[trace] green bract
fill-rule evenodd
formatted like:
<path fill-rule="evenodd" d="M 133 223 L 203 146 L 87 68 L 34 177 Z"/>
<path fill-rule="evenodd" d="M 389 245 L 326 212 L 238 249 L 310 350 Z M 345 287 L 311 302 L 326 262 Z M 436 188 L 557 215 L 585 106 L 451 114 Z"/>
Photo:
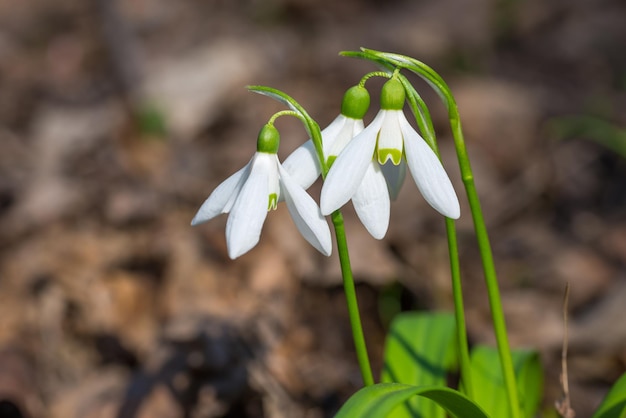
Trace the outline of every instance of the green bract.
<path fill-rule="evenodd" d="M 381 103 L 381 109 L 388 110 L 400 110 L 403 108 L 405 99 L 405 90 L 401 82 L 395 78 L 392 78 L 384 84 L 382 89 L 380 101 Z"/>
<path fill-rule="evenodd" d="M 348 89 L 344 95 L 341 108 L 341 114 L 352 119 L 363 119 L 370 105 L 370 96 L 368 91 L 364 87 L 356 85 Z"/>
<path fill-rule="evenodd" d="M 257 151 L 272 154 L 276 154 L 278 150 L 280 141 L 280 135 L 277 129 L 272 125 L 266 123 L 261 130 L 258 136 L 257 145 Z"/>

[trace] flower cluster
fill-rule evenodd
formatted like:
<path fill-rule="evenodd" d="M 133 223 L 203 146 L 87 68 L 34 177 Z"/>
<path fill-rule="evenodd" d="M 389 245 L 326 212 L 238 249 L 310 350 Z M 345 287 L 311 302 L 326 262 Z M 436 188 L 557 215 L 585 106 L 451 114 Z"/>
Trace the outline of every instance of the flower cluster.
<path fill-rule="evenodd" d="M 446 217 L 457 219 L 460 215 L 459 203 L 451 183 L 438 157 L 424 140 L 410 125 L 402 111 L 405 101 L 405 89 L 400 81 L 393 77 L 383 85 L 381 96 L 381 109 L 369 125 L 364 127 L 363 118 L 369 108 L 370 95 L 362 85 L 351 87 L 344 96 L 340 115 L 321 132 L 323 153 L 326 165 L 330 167 L 323 184 L 319 208 L 306 191 L 323 172 L 312 138 L 294 151 L 281 165 L 276 154 L 280 135 L 270 122 L 260 131 L 256 154 L 247 165 L 223 182 L 206 200 L 192 221 L 192 226 L 207 221 L 222 213 L 230 213 L 226 229 L 226 234 L 229 256 L 234 259 L 250 250 L 259 240 L 262 227 L 268 211 L 275 208 L 279 199 L 284 199 L 296 225 L 306 240 L 325 255 L 330 255 L 332 246 L 328 226 L 324 218 L 351 200 L 359 219 L 374 238 L 382 239 L 387 232 L 390 216 L 390 201 L 398 195 L 408 169 L 422 195 L 433 208 Z"/>

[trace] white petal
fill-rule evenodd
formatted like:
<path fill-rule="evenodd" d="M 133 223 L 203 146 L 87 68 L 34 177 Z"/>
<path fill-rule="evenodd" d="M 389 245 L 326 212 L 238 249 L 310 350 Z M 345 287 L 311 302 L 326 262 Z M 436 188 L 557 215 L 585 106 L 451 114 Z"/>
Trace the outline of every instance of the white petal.
<path fill-rule="evenodd" d="M 403 144 L 403 137 L 399 122 L 400 116 L 404 117 L 402 110 L 387 110 L 381 127 L 377 145 L 378 158 L 379 164 L 384 164 L 390 159 L 395 159 L 394 164 L 399 164 L 402 158 Z"/>
<path fill-rule="evenodd" d="M 283 166 L 285 170 L 289 173 L 293 180 L 303 188 L 308 189 L 315 181 L 319 177 L 321 170 L 315 148 L 312 140 L 308 140 L 285 159 Z"/>
<path fill-rule="evenodd" d="M 228 219 L 226 227 L 226 237 L 229 256 L 234 259 L 246 253 L 258 243 L 263 224 L 268 212 L 268 186 L 270 171 L 277 169 L 275 160 L 271 159 L 272 155 L 263 153 L 256 153 L 251 163 L 250 174 L 236 199 Z"/>
<path fill-rule="evenodd" d="M 269 171 L 268 180 L 268 210 L 275 210 L 277 206 L 278 202 L 282 197 L 281 189 L 280 185 L 278 169 L 279 162 L 277 154 L 267 154 L 273 162 L 276 168 Z"/>
<path fill-rule="evenodd" d="M 330 149 L 334 147 L 333 146 L 338 134 L 343 130 L 349 118 L 345 117 L 344 115 L 340 114 L 321 132 L 323 145 L 323 150 L 325 158 L 328 158 Z"/>
<path fill-rule="evenodd" d="M 420 191 L 426 200 L 432 207 L 445 216 L 457 220 L 460 216 L 460 209 L 458 200 L 453 187 L 446 172 L 437 156 L 416 131 L 411 126 L 403 117 L 400 121 L 405 140 L 405 153 L 409 169 Z"/>
<path fill-rule="evenodd" d="M 337 157 L 350 141 L 361 132 L 363 131 L 364 127 L 363 121 L 355 119 L 344 117 L 345 121 L 341 129 L 335 134 L 334 138 L 330 138 L 326 141 L 329 145 L 324 151 L 327 158 L 333 157 Z"/>
<path fill-rule="evenodd" d="M 331 167 L 324 183 L 321 194 L 321 208 L 322 214 L 327 215 L 331 213 L 339 208 L 352 198 L 362 181 L 368 166 L 372 160 L 378 133 L 384 114 L 381 110 L 368 127 L 367 127 L 348 144 L 341 153 Z"/>
<path fill-rule="evenodd" d="M 288 172 L 294 181 L 306 190 L 314 183 L 321 173 L 321 169 L 319 164 L 318 157 L 313 142 L 309 139 L 286 158 L 282 164 L 283 168 Z M 337 134 L 342 128 L 347 118 L 340 114 L 333 122 L 321 132 L 323 145 L 323 151 L 326 159 L 328 155 L 328 147 L 332 145 Z"/>
<path fill-rule="evenodd" d="M 197 225 L 207 221 L 220 214 L 229 212 L 243 184 L 248 177 L 252 160 L 248 164 L 221 183 L 204 202 L 192 220 L 190 225 Z"/>
<path fill-rule="evenodd" d="M 403 158 L 400 164 L 396 166 L 390 161 L 381 166 L 381 169 L 385 178 L 389 190 L 389 194 L 392 200 L 396 200 L 398 196 L 406 175 L 406 164 Z"/>
<path fill-rule="evenodd" d="M 389 193 L 385 179 L 381 170 L 378 164 L 372 160 L 368 167 L 362 182 L 358 188 L 352 199 L 354 207 L 359 218 L 370 234 L 377 239 L 382 239 L 385 235 L 388 229 L 390 213 L 390 200 Z"/>
<path fill-rule="evenodd" d="M 332 244 L 330 231 L 326 220 L 322 215 L 318 206 L 308 193 L 293 181 L 289 174 L 278 164 L 283 190 L 283 195 L 289 211 L 297 227 L 305 239 L 319 251 L 328 257 L 332 251 Z"/>

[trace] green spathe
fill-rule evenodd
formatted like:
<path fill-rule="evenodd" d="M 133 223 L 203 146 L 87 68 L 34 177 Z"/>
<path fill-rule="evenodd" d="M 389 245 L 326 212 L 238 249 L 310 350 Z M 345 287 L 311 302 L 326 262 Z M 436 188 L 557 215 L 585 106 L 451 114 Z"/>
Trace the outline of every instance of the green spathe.
<path fill-rule="evenodd" d="M 381 92 L 381 96 L 380 100 L 381 104 L 381 109 L 388 110 L 400 110 L 403 108 L 405 100 L 405 90 L 402 84 L 397 78 L 392 78 L 384 84 Z"/>
<path fill-rule="evenodd" d="M 257 145 L 257 151 L 272 154 L 276 154 L 278 150 L 280 141 L 280 135 L 277 129 L 272 125 L 266 123 L 261 130 L 258 136 Z"/>
<path fill-rule="evenodd" d="M 341 108 L 341 114 L 352 119 L 362 119 L 369 108 L 370 102 L 370 95 L 366 88 L 358 85 L 348 89 L 344 95 Z"/>

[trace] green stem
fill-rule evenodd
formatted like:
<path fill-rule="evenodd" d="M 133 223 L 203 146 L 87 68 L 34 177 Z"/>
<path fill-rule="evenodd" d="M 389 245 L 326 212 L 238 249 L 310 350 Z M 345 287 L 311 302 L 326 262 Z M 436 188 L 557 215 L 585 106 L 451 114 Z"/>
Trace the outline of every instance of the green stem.
<path fill-rule="evenodd" d="M 491 247 L 480 204 L 463 136 L 457 105 L 449 88 L 443 79 L 431 68 L 419 61 L 406 56 L 363 49 L 361 53 L 349 53 L 345 55 L 368 59 L 376 62 L 408 69 L 427 81 L 440 96 L 447 108 L 459 164 L 470 207 L 482 262 L 492 317 L 494 332 L 496 338 L 505 386 L 507 393 L 511 418 L 520 418 L 520 407 L 517 386 L 500 294 Z"/>
<path fill-rule="evenodd" d="M 343 218 L 341 211 L 337 209 L 331 216 L 335 232 L 346 300 L 355 348 L 360 369 L 364 385 L 369 386 L 374 384 L 373 376 L 368 356 L 358 305 L 355 286 L 350 260 Z M 323 154 L 323 150 L 321 132 L 318 125 L 315 122 L 314 126 L 309 126 L 308 130 L 314 143 L 321 169 L 322 178 L 325 179 L 329 169 L 328 165 Z"/>
<path fill-rule="evenodd" d="M 342 213 L 337 209 L 331 216 L 335 230 L 338 252 L 342 273 L 344 289 L 355 348 L 360 369 L 363 380 L 365 386 L 373 385 L 374 381 L 369 360 L 359 312 L 354 281 L 352 273 Z"/>
<path fill-rule="evenodd" d="M 469 203 L 483 266 L 484 274 L 492 316 L 493 326 L 500 358 L 505 385 L 507 391 L 511 416 L 513 418 L 520 418 L 519 400 L 515 375 L 500 293 L 491 246 L 473 176 L 463 137 L 458 111 L 453 99 L 451 97 L 450 120 L 462 177 Z"/>
<path fill-rule="evenodd" d="M 474 389 L 471 376 L 471 367 L 466 327 L 460 271 L 460 267 L 455 222 L 451 218 L 446 218 L 446 230 L 448 241 L 454 305 L 455 305 L 455 313 L 457 337 L 457 343 L 459 348 L 459 352 L 461 373 L 461 378 L 465 392 L 470 399 L 474 400 Z"/>
<path fill-rule="evenodd" d="M 450 266 L 455 310 L 456 330 L 456 335 L 461 373 L 461 378 L 465 392 L 470 399 L 474 399 L 473 385 L 471 375 L 471 368 L 464 310 L 459 258 L 456 232 L 455 221 L 447 217 L 445 220 L 450 262 Z M 437 145 L 435 132 L 431 117 L 427 107 L 425 103 L 411 84 L 404 76 L 400 75 L 399 78 L 407 92 L 407 98 L 411 109 L 417 123 L 426 141 L 440 159 L 439 149 Z"/>
<path fill-rule="evenodd" d="M 520 414 L 519 401 L 514 369 L 499 288 L 491 246 L 474 180 L 473 174 L 465 145 L 458 109 L 450 91 L 441 79 L 442 92 L 447 102 L 450 122 L 462 178 L 465 188 L 472 215 L 475 231 L 482 262 L 490 307 L 492 315 L 492 321 L 502 368 L 503 377 L 508 396 L 510 413 L 512 418 L 519 418 Z"/>
<path fill-rule="evenodd" d="M 378 72 L 373 72 L 369 73 L 362 77 L 358 85 L 361 87 L 365 87 L 365 85 L 366 81 L 373 77 L 379 77 L 390 78 L 391 74 L 381 71 L 376 71 Z"/>

